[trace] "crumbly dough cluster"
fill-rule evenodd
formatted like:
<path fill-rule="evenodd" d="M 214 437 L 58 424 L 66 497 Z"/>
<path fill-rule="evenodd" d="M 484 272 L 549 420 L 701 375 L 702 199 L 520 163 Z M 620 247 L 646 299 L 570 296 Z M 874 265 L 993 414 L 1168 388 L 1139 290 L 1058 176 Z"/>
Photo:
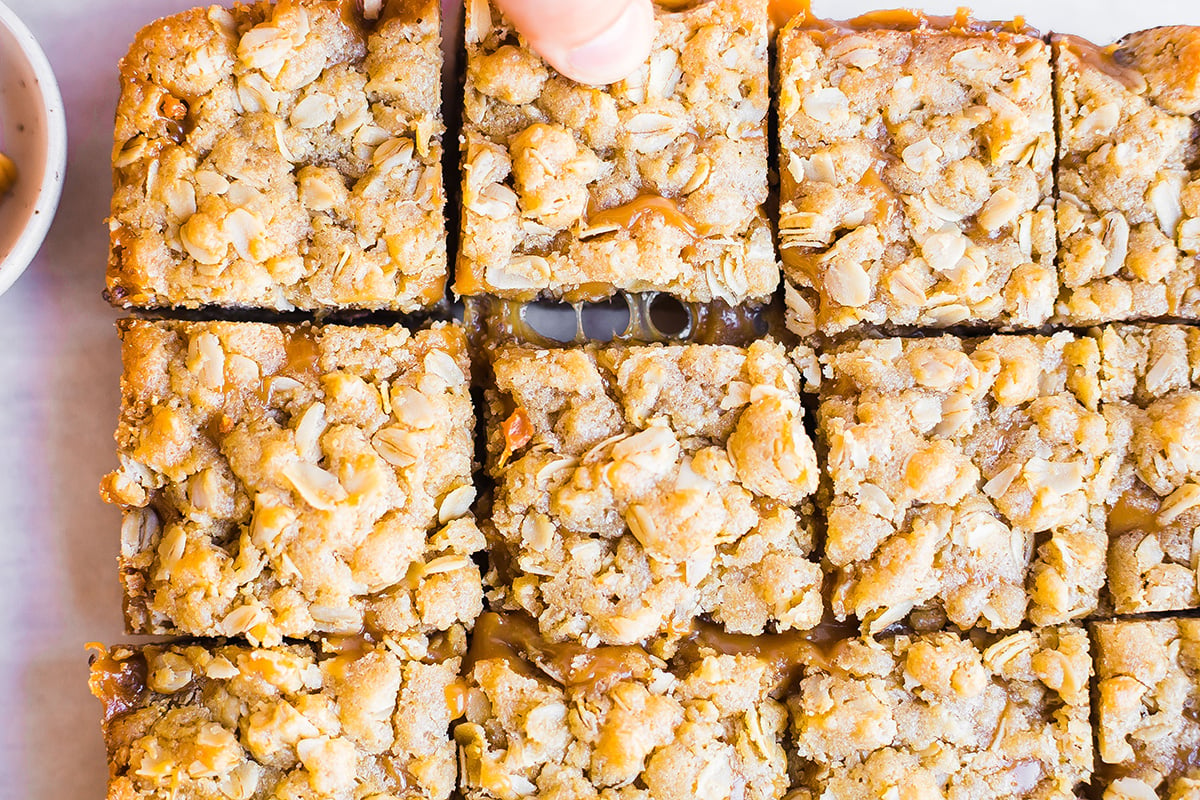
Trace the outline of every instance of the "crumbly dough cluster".
<path fill-rule="evenodd" d="M 537 295 L 600 297 L 619 291 L 665 290 L 687 301 L 724 300 L 731 304 L 768 297 L 779 281 L 770 227 L 761 208 L 767 197 L 768 38 L 766 0 L 715 0 L 676 11 L 661 3 L 656 12 L 657 35 L 648 62 L 630 78 L 603 88 L 576 84 L 549 68 L 488 0 L 467 3 L 467 56 L 462 163 L 464 176 L 461 247 L 456 288 L 462 295 L 489 294 L 526 300 Z"/>
<path fill-rule="evenodd" d="M 122 412 L 117 435 L 121 467 L 104 480 L 102 495 L 125 509 L 120 560 L 129 626 L 134 632 L 246 637 L 253 643 L 276 643 L 283 637 L 374 632 L 418 658 L 424 656 L 430 634 L 469 625 L 482 609 L 481 575 L 470 556 L 486 544 L 471 515 L 474 417 L 468 390 L 470 363 L 462 328 L 444 323 L 413 335 L 401 327 L 281 326 L 251 323 L 130 322 L 121 323 L 124 363 Z"/>
<path fill-rule="evenodd" d="M 781 32 L 779 98 L 781 174 L 780 243 L 788 286 L 789 325 L 797 334 L 836 333 L 864 324 L 947 326 L 968 322 L 1018 327 L 1035 327 L 1050 318 L 1057 295 L 1052 192 L 1054 120 L 1049 47 L 1042 39 L 998 31 L 969 33 L 932 29 L 908 31 L 791 27 Z"/>
<path fill-rule="evenodd" d="M 1082 617 L 1095 609 L 1104 576 L 1104 505 L 1124 454 L 1118 425 L 1098 408 L 1099 384 L 1095 340 L 1062 333 L 1052 336 L 995 336 L 983 339 L 936 338 L 867 340 L 834 348 L 823 354 L 819 427 L 828 452 L 827 469 L 834 493 L 828 506 L 825 558 L 834 570 L 833 611 L 840 619 L 853 614 L 873 632 L 901 620 L 940 626 L 944 618 L 962 628 L 1014 629 L 1027 619 L 1040 626 Z"/>
<path fill-rule="evenodd" d="M 1092 668 L 1087 635 L 1081 628 L 1069 626 L 1018 632 L 984 647 L 951 632 L 899 637 L 882 643 L 854 639 L 837 646 L 825 666 L 809 668 L 789 703 L 801 779 L 794 800 L 949 797 L 965 800 L 988 800 L 999 797 L 1076 798 L 1076 787 L 1091 776 L 1093 755 L 1088 686 Z"/>
<path fill-rule="evenodd" d="M 685 670 L 673 670 L 643 652 L 640 658 L 627 658 L 621 673 L 604 674 L 603 683 L 584 687 L 560 684 L 507 658 L 480 660 L 468 675 L 466 720 L 454 732 L 461 748 L 461 783 L 467 800 L 531 798 L 549 800 L 689 800 L 693 798 L 741 798 L 759 800 L 782 797 L 788 788 L 787 757 L 780 740 L 788 720 L 784 705 L 768 696 L 775 682 L 767 663 L 750 655 L 709 655 Z"/>
<path fill-rule="evenodd" d="M 1103 396 L 1111 415 L 1125 427 L 1129 454 L 1118 474 L 1108 519 L 1109 536 L 1108 585 L 1116 613 L 1126 614 L 1200 607 L 1198 586 L 1200 558 L 1200 441 L 1200 329 L 1172 325 L 1109 325 L 1098 334 Z"/>
<path fill-rule="evenodd" d="M 431 0 L 354 3 L 299 1 L 199 8 L 157 21 L 142 30 L 121 65 L 122 88 L 116 118 L 108 291 L 112 302 L 127 307 L 244 306 L 279 310 L 345 307 L 414 311 L 442 301 L 447 271 L 442 173 L 439 5 Z"/>
<path fill-rule="evenodd" d="M 1099 764 L 1097 785 L 1104 789 L 1103 800 L 1183 800 L 1200 791 L 1200 773 L 1195 754 L 1200 751 L 1200 724 L 1195 713 L 1200 683 L 1200 619 L 1177 618 L 1154 621 L 1103 622 L 1095 625 Z"/>
<path fill-rule="evenodd" d="M 109 800 L 258 800 L 262 798 L 309 798 L 325 800 L 357 800 L 364 797 L 449 798 L 456 781 L 455 749 L 447 730 L 457 711 L 447 698 L 453 699 L 460 659 L 436 663 L 406 661 L 382 645 L 346 643 L 341 652 L 317 651 L 304 644 L 259 649 L 242 645 L 148 645 L 142 648 L 119 647 L 93 661 L 90 687 L 106 706 L 104 733 L 110 760 Z"/>
<path fill-rule="evenodd" d="M 821 570 L 811 559 L 810 500 L 819 480 L 814 449 L 805 427 L 799 392 L 799 375 L 780 345 L 764 340 L 745 348 L 703 345 L 596 348 L 549 351 L 506 346 L 492 364 L 495 382 L 489 398 L 489 470 L 497 481 L 491 523 L 501 552 L 498 599 L 539 619 L 543 633 L 554 639 L 569 638 L 589 645 L 638 643 L 707 612 L 731 631 L 760 634 L 765 627 L 807 629 L 822 617 Z"/>
<path fill-rule="evenodd" d="M 1060 110 L 1058 234 L 1060 239 L 1059 266 L 1062 291 L 1055 319 L 1072 324 L 1174 315 L 1196 319 L 1200 314 L 1200 175 L 1195 159 L 1200 128 L 1200 28 L 1177 25 L 1131 34 L 1115 45 L 1103 49 L 1066 35 L 1055 38 L 1056 76 Z"/>

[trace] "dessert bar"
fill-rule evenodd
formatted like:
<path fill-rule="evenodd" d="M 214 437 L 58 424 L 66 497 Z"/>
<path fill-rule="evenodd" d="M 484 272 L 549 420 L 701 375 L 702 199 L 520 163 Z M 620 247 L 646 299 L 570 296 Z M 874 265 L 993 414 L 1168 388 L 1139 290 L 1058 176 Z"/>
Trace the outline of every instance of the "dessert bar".
<path fill-rule="evenodd" d="M 602 299 L 620 291 L 665 291 L 689 302 L 766 300 L 780 281 L 770 228 L 761 206 L 767 199 L 768 26 L 766 0 L 714 0 L 676 9 L 677 4 L 655 3 L 657 35 L 648 62 L 631 77 L 606 87 L 577 84 L 548 67 L 488 0 L 467 3 L 467 56 L 462 155 L 463 181 L 462 236 L 455 289 L 461 295 L 487 294 L 525 300 L 541 295 L 577 300 Z"/>
<path fill-rule="evenodd" d="M 1097 348 L 1093 340 L 1061 333 L 1051 336 L 940 337 L 854 341 L 824 351 L 818 426 L 825 445 L 832 496 L 827 509 L 825 559 L 835 574 L 831 608 L 839 619 L 856 616 L 873 634 L 900 620 L 939 628 L 946 620 L 961 628 L 1014 629 L 1027 619 L 1042 626 L 1085 616 L 1096 608 L 1104 574 L 1104 505 L 1123 458 L 1122 425 L 1098 408 Z"/>
<path fill-rule="evenodd" d="M 1000 327 L 1036 327 L 1050 317 L 1057 294 L 1052 194 L 1054 135 L 1050 47 L 1034 33 L 1017 26 L 928 18 L 913 12 L 883 12 L 842 23 L 829 23 L 802 13 L 779 35 L 780 234 L 790 327 L 800 335 L 837 333 L 863 325 L 944 327 L 964 323 Z"/>
<path fill-rule="evenodd" d="M 443 301 L 447 272 L 442 169 L 439 4 L 433 0 L 402 0 L 337 3 L 326 0 L 292 0 L 192 9 L 143 28 L 122 63 L 113 155 L 114 183 L 107 297 L 121 307 L 245 307 L 277 310 L 347 308 L 417 311 Z"/>
<path fill-rule="evenodd" d="M 103 729 L 109 764 L 108 800 L 224 798 L 230 800 L 275 797 L 320 798 L 394 797 L 448 799 L 455 785 L 455 752 L 449 731 L 451 721 L 462 713 L 457 678 L 459 658 L 433 663 L 407 660 L 382 645 L 347 639 L 318 649 L 300 644 L 266 648 L 221 643 L 120 646 L 93 658 L 90 687 L 105 706 Z"/>
<path fill-rule="evenodd" d="M 1194 795 L 1200 788 L 1200 770 L 1196 764 L 1200 751 L 1200 725 L 1194 712 L 1200 699 L 1200 619 L 1163 619 L 1154 621 L 1101 622 L 1093 626 L 1096 645 L 1098 766 L 1096 785 L 1106 800 L 1180 800 Z"/>
<path fill-rule="evenodd" d="M 800 375 L 779 345 L 764 339 L 746 348 L 710 345 L 614 346 L 552 350 L 506 345 L 493 356 L 494 387 L 488 394 L 488 468 L 496 483 L 490 523 L 497 602 L 535 616 L 547 638 L 594 644 L 632 644 L 685 628 L 698 614 L 706 613 L 733 632 L 812 628 L 822 619 L 822 573 L 812 557 L 811 497 L 819 480 L 814 449 L 805 427 L 799 392 Z"/>
<path fill-rule="evenodd" d="M 1057 220 L 1060 245 L 1058 262 L 1062 290 L 1055 319 L 1071 324 L 1170 316 L 1200 319 L 1200 174 L 1196 161 L 1200 106 L 1200 27 L 1174 26 L 1133 33 L 1114 45 L 1100 47 L 1073 36 L 1054 37 L 1055 70 L 1060 122 Z"/>
<path fill-rule="evenodd" d="M 1092 668 L 1087 635 L 1080 627 L 1063 627 L 1022 631 L 982 644 L 949 631 L 915 636 L 901 635 L 884 641 L 846 640 L 833 647 L 825 663 L 811 663 L 788 701 L 799 777 L 795 800 L 941 797 L 954 798 L 1013 798 L 1074 800 L 1093 771 L 1093 750 L 1088 683 Z"/>
<path fill-rule="evenodd" d="M 1200 607 L 1197 585 L 1200 562 L 1200 420 L 1200 329 L 1173 325 L 1113 325 L 1098 333 L 1103 399 L 1108 417 L 1122 422 L 1129 454 L 1116 480 L 1107 520 L 1109 536 L 1108 587 L 1116 613 L 1126 614 Z"/>
<path fill-rule="evenodd" d="M 424 656 L 433 635 L 444 631 L 458 646 L 482 605 L 481 575 L 471 556 L 486 544 L 472 517 L 473 412 L 467 386 L 470 364 L 462 328 L 444 323 L 413 334 L 404 328 L 135 321 L 120 323 L 124 369 L 118 443 L 121 466 L 102 483 L 102 496 L 124 509 L 119 560 L 129 629 L 136 633 L 236 636 L 273 645 L 283 637 L 372 632 L 417 658 Z"/>
<path fill-rule="evenodd" d="M 521 617 L 486 614 L 480 620 L 467 664 L 466 719 L 454 732 L 460 747 L 461 785 L 468 800 L 527 798 L 645 798 L 649 800 L 686 800 L 690 798 L 742 798 L 760 800 L 783 797 L 788 787 L 786 755 L 780 741 L 788 717 L 781 703 L 768 697 L 776 682 L 771 664 L 752 655 L 706 655 L 687 665 L 669 665 L 636 646 L 608 646 L 590 650 L 574 644 L 550 644 L 539 639 L 533 621 Z"/>

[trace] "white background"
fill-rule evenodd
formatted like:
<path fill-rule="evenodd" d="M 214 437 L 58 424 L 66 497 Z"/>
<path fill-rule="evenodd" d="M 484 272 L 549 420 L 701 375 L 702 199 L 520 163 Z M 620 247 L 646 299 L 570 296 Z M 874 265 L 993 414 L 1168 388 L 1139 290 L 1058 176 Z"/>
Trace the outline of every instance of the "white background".
<path fill-rule="evenodd" d="M 65 103 L 69 134 L 69 160 L 61 205 L 44 247 L 31 268 L 0 301 L 0 798 L 79 799 L 103 797 L 106 774 L 99 728 L 100 705 L 88 695 L 86 641 L 124 641 L 116 566 L 119 514 L 98 501 L 97 482 L 114 464 L 112 435 L 118 411 L 119 352 L 113 324 L 118 315 L 100 299 L 108 241 L 104 221 L 110 190 L 110 135 L 118 87 L 116 64 L 141 24 L 191 5 L 182 0 L 9 0 L 9 4 L 39 38 L 57 74 Z M 1005 18 L 1021 12 L 1035 28 L 1076 33 L 1107 42 L 1133 29 L 1165 24 L 1200 24 L 1200 0 L 1030 0 L 1022 4 L 994 0 L 975 3 L 978 17 Z M 881 5 L 875 3 L 814 1 L 818 15 L 844 18 Z M 929 4 L 928 11 L 953 12 L 953 3 Z"/>

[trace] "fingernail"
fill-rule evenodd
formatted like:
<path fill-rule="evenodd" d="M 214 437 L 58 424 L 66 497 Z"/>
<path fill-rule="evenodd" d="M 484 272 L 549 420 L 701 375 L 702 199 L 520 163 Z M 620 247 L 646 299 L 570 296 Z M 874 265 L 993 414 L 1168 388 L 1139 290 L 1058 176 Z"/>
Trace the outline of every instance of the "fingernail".
<path fill-rule="evenodd" d="M 629 4 L 618 18 L 607 29 L 591 40 L 566 54 L 566 60 L 576 81 L 594 84 L 605 84 L 615 82 L 626 77 L 645 61 L 653 35 L 653 13 L 648 4 L 636 1 Z"/>

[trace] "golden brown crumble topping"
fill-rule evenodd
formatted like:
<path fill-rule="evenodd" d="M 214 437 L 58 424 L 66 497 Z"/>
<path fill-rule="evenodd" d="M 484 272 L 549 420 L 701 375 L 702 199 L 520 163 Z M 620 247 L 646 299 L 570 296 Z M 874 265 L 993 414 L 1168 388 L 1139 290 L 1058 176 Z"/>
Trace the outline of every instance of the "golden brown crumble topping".
<path fill-rule="evenodd" d="M 683 667 L 672 667 L 637 647 L 604 647 L 591 651 L 593 659 L 611 659 L 601 666 L 603 680 L 581 683 L 563 678 L 554 663 L 554 645 L 536 642 L 536 630 L 531 620 L 513 637 L 513 619 L 496 621 L 490 613 L 480 620 L 480 631 L 495 630 L 504 640 L 481 647 L 467 671 L 466 720 L 454 730 L 460 747 L 461 783 L 468 800 L 529 798 L 651 800 L 736 797 L 757 800 L 782 797 L 788 786 L 785 751 L 779 741 L 787 720 L 783 705 L 769 696 L 774 683 L 769 664 L 750 655 L 710 655 Z"/>
<path fill-rule="evenodd" d="M 110 777 L 107 800 L 248 800 L 275 797 L 351 800 L 368 797 L 448 798 L 455 785 L 455 756 L 448 728 L 458 713 L 451 700 L 454 696 L 460 659 L 436 663 L 411 662 L 382 645 L 356 641 L 317 651 L 305 645 L 258 648 L 232 644 L 120 646 L 93 659 L 90 683 L 93 692 L 105 705 L 104 735 L 109 755 Z"/>
<path fill-rule="evenodd" d="M 762 340 L 746 348 L 695 345 L 539 350 L 511 346 L 498 350 L 493 365 L 495 388 L 489 395 L 489 470 L 497 481 L 492 519 L 497 548 L 506 556 L 495 599 L 538 617 L 543 633 L 553 639 L 573 639 L 589 645 L 635 643 L 687 624 L 700 613 L 708 613 L 732 631 L 758 633 L 769 625 L 783 629 L 812 627 L 822 619 L 821 571 L 812 560 L 811 501 L 817 482 L 816 459 L 799 400 L 799 375 L 779 345 Z"/>
<path fill-rule="evenodd" d="M 986 34 L 931 28 L 894 30 L 792 25 L 779 34 L 779 92 L 781 180 L 780 241 L 787 284 L 789 325 L 797 334 L 835 333 L 866 324 L 949 326 L 967 321 L 1017 327 L 1040 325 L 1051 315 L 1058 290 L 1054 265 L 1055 239 L 1051 198 L 1054 137 L 1049 46 L 1037 38 L 998 29 Z"/>
<path fill-rule="evenodd" d="M 838 346 L 819 357 L 823 371 L 819 425 L 828 453 L 827 466 L 833 493 L 829 508 L 824 559 L 835 569 L 832 609 L 839 618 L 854 615 L 873 633 L 909 617 L 911 612 L 935 612 L 934 625 L 945 619 L 961 628 L 1014 629 L 1026 619 L 1043 626 L 1085 616 L 1096 608 L 1104 573 L 1104 505 L 1124 454 L 1120 422 L 1100 409 L 1095 341 L 1062 333 L 1052 336 L 1002 336 L 964 340 L 953 337 L 870 340 Z"/>
<path fill-rule="evenodd" d="M 779 283 L 770 229 L 761 205 L 767 200 L 767 17 L 765 0 L 715 0 L 676 10 L 657 4 L 657 36 L 648 63 L 630 78 L 606 87 L 585 86 L 566 79 L 545 64 L 488 0 L 467 3 L 467 69 L 464 120 L 462 242 L 455 289 L 463 295 L 490 294 L 526 300 L 543 293 L 577 299 L 606 297 L 618 291 L 667 291 L 686 300 L 739 302 L 766 298 Z"/>
<path fill-rule="evenodd" d="M 1093 757 L 1088 686 L 1092 668 L 1086 632 L 1076 626 L 1018 632 L 983 646 L 951 632 L 895 637 L 887 641 L 847 640 L 835 648 L 826 667 L 811 666 L 789 702 L 799 775 L 795 800 L 837 797 L 841 800 L 865 800 L 940 797 L 986 800 L 999 797 L 1073 800 L 1093 769 Z"/>
<path fill-rule="evenodd" d="M 1196 755 L 1200 750 L 1200 726 L 1195 713 L 1200 682 L 1200 619 L 1165 619 L 1156 621 L 1103 622 L 1095 624 L 1098 717 L 1099 787 L 1104 789 L 1103 800 L 1184 800 L 1200 790 L 1200 771 L 1196 764 Z"/>
<path fill-rule="evenodd" d="M 1116 612 L 1124 614 L 1200 607 L 1198 564 L 1200 560 L 1200 446 L 1195 439 L 1200 427 L 1200 329 L 1171 325 L 1114 325 L 1097 334 L 1100 351 L 1101 392 L 1111 418 L 1120 419 L 1130 451 L 1115 482 L 1114 498 L 1109 513 L 1108 587 Z"/>
<path fill-rule="evenodd" d="M 280 638 L 373 631 L 414 657 L 424 657 L 431 633 L 467 628 L 482 608 L 481 577 L 470 556 L 486 544 L 472 517 L 473 412 L 467 386 L 470 364 L 462 328 L 444 323 L 414 334 L 403 328 L 127 321 L 121 323 L 124 365 L 122 414 L 117 434 L 121 467 L 104 480 L 102 495 L 125 510 L 120 561 L 129 628 L 135 632 L 247 637 L 253 642 L 277 643 Z"/>
<path fill-rule="evenodd" d="M 442 175 L 439 5 L 431 0 L 368 3 L 369 12 L 356 11 L 354 3 L 294 0 L 286 2 L 199 8 L 159 20 L 143 29 L 121 64 L 122 91 L 117 110 L 108 288 L 111 301 L 125 307 L 245 306 L 274 309 L 346 307 L 414 311 L 442 301 L 447 273 Z"/>
<path fill-rule="evenodd" d="M 1200 317 L 1200 176 L 1196 141 L 1200 131 L 1200 27 L 1174 26 L 1133 33 L 1115 45 L 1102 48 L 1075 37 L 1055 37 L 1056 77 L 1061 119 L 1059 149 L 1057 225 L 1060 239 L 1059 262 L 1062 291 L 1055 318 L 1070 325 L 1170 315 L 1194 319 Z"/>

